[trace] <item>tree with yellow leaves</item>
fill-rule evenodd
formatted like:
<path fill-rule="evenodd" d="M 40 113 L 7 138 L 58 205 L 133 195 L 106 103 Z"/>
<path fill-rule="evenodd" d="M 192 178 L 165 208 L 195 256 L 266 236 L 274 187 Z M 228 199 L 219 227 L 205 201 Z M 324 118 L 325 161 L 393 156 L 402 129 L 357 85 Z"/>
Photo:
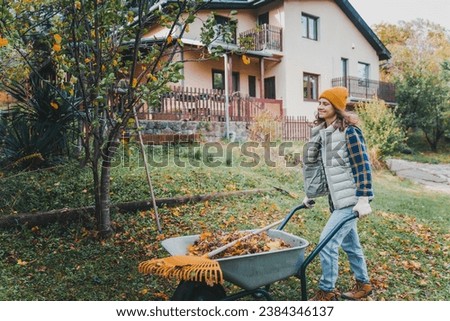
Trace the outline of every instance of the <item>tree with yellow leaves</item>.
<path fill-rule="evenodd" d="M 450 36 L 449 31 L 439 25 L 419 19 L 408 22 L 402 22 L 398 25 L 386 24 L 376 25 L 374 29 L 392 54 L 392 58 L 383 68 L 382 77 L 388 81 L 393 81 L 396 85 L 396 96 L 398 105 L 394 110 L 405 129 L 421 129 L 432 151 L 437 152 L 438 143 L 446 136 L 450 138 L 450 92 L 449 71 L 446 67 L 450 62 Z"/>
<path fill-rule="evenodd" d="M 8 47 L 9 53 L 14 52 L 16 61 L 20 59 L 23 71 L 21 76 L 24 80 L 31 74 L 51 86 L 57 97 L 51 103 L 51 109 L 59 110 L 64 103 L 71 103 L 66 97 L 77 97 L 80 101 L 78 112 L 82 120 L 83 134 L 81 138 L 86 163 L 92 167 L 97 228 L 102 235 L 109 236 L 112 232 L 110 212 L 110 175 L 113 160 L 120 143 L 120 137 L 129 122 L 144 104 L 152 108 L 167 89 L 167 84 L 181 79 L 182 63 L 173 59 L 183 44 L 172 39 L 180 38 L 191 23 L 195 20 L 196 14 L 209 1 L 193 0 L 170 1 L 142 0 L 131 1 L 115 0 L 36 0 L 32 1 L 0 0 L 1 49 Z M 142 37 L 150 26 L 155 24 L 167 27 L 168 33 L 166 41 L 143 44 Z M 15 75 L 13 71 L 17 64 L 1 67 L 2 74 Z"/>

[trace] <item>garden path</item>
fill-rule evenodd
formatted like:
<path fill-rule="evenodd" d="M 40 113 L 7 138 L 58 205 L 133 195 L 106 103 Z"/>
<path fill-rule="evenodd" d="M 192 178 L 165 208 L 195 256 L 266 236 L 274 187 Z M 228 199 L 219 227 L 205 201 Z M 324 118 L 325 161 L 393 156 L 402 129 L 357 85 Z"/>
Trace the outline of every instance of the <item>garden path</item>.
<path fill-rule="evenodd" d="M 433 164 L 421 163 L 397 159 L 388 159 L 387 162 L 388 168 L 397 175 L 397 176 L 415 181 L 429 189 L 450 194 L 450 164 Z"/>

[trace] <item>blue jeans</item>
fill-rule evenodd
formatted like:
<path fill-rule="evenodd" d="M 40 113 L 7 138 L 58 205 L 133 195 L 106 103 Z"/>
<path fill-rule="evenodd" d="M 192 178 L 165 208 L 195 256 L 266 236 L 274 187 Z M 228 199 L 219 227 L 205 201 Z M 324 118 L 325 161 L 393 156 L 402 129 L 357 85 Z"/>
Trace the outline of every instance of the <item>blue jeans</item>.
<path fill-rule="evenodd" d="M 325 291 L 330 291 L 334 289 L 338 274 L 339 246 L 345 251 L 348 257 L 351 269 L 357 281 L 365 283 L 369 283 L 367 268 L 363 252 L 361 247 L 357 230 L 357 218 L 346 223 L 324 247 L 319 253 L 322 269 L 322 275 L 319 284 L 319 288 Z M 353 215 L 352 207 L 349 207 L 337 210 L 332 213 L 328 221 L 321 234 L 320 240 L 326 237 L 331 230 L 338 224 L 345 219 Z"/>

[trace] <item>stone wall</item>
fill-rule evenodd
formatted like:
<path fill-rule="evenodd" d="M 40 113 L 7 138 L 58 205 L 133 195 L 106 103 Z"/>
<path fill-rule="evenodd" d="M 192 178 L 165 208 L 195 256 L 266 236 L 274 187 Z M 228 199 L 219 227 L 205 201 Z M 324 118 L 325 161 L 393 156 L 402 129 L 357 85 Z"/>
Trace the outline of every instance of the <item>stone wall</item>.
<path fill-rule="evenodd" d="M 226 137 L 226 122 L 213 122 L 191 121 L 153 121 L 140 121 L 140 124 L 143 129 L 143 134 L 152 136 L 157 135 L 165 135 L 166 137 L 172 135 L 191 135 L 202 138 L 200 139 L 208 142 L 217 141 Z M 242 141 L 246 141 L 248 138 L 248 122 L 230 122 L 229 125 L 230 138 L 233 140 Z"/>

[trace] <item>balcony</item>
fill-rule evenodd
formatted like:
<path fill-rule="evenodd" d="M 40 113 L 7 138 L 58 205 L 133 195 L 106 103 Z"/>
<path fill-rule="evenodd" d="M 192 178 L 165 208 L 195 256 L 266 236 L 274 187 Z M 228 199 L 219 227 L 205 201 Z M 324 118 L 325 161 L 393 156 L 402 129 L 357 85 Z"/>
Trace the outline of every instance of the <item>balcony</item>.
<path fill-rule="evenodd" d="M 394 84 L 390 83 L 367 79 L 356 77 L 340 77 L 332 79 L 332 86 L 342 86 L 347 88 L 349 92 L 349 97 L 351 101 L 360 101 L 378 99 L 384 100 L 388 104 L 392 104 L 396 103 L 395 92 L 395 88 Z"/>
<path fill-rule="evenodd" d="M 282 28 L 270 25 L 264 24 L 256 27 L 250 30 L 243 32 L 239 34 L 240 46 L 244 47 L 249 50 L 259 51 L 263 50 L 267 50 L 282 51 Z"/>
<path fill-rule="evenodd" d="M 139 119 L 166 120 L 205 121 L 213 121 L 224 122 L 226 119 L 226 105 L 224 92 L 220 90 L 200 88 L 172 87 L 172 90 L 162 96 L 159 105 L 150 109 L 146 104 L 140 111 L 139 115 Z M 262 99 L 234 93 L 228 97 L 228 113 L 230 121 L 241 121 L 250 122 L 263 111 L 268 111 L 272 113 L 275 118 L 283 116 L 283 101 L 274 99 Z"/>

